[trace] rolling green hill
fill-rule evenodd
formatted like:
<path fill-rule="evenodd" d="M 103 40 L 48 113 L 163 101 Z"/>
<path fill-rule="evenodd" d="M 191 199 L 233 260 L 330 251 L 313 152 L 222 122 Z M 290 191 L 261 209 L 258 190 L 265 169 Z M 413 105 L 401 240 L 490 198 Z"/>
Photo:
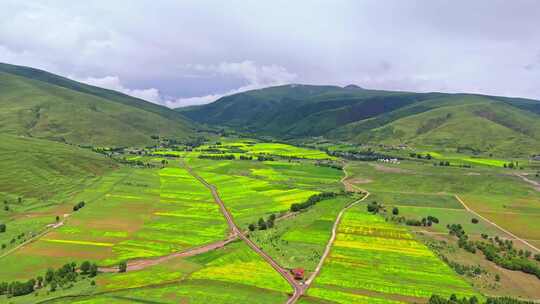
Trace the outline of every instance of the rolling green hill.
<path fill-rule="evenodd" d="M 354 86 L 341 87 L 331 86 L 287 85 L 251 91 L 224 97 L 213 103 L 203 106 L 180 110 L 186 116 L 204 124 L 229 126 L 241 131 L 264 134 L 284 139 L 318 136 L 361 143 L 405 144 L 419 147 L 453 149 L 459 148 L 508 155 L 527 155 L 540 152 L 540 102 L 526 99 L 464 94 L 392 92 L 387 91 L 367 90 Z"/>
<path fill-rule="evenodd" d="M 24 67 L 5 64 L 0 64 L 0 133 L 22 135 L 73 143 L 111 146 L 132 145 L 146 145 L 152 143 L 151 135 L 160 135 L 180 139 L 189 137 L 193 132 L 194 124 L 180 114 L 167 108 L 113 91 L 87 85 L 40 70 Z"/>

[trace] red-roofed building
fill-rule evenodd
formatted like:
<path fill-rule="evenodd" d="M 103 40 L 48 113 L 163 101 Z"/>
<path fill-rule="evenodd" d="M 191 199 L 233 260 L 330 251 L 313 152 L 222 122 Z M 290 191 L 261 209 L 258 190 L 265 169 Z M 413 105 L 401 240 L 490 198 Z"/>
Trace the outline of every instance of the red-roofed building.
<path fill-rule="evenodd" d="M 292 269 L 291 272 L 294 278 L 294 279 L 299 280 L 303 280 L 304 278 L 304 272 L 305 272 L 303 268 L 294 268 L 296 269 Z"/>

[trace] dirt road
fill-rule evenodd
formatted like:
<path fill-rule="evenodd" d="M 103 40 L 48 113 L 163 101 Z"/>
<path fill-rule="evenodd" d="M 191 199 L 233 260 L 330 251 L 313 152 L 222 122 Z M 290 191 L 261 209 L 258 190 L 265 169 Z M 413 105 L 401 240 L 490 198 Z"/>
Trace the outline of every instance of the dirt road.
<path fill-rule="evenodd" d="M 127 271 L 132 271 L 141 270 L 148 267 L 160 264 L 169 260 L 176 258 L 193 256 L 204 253 L 221 248 L 234 241 L 237 239 L 237 236 L 231 236 L 230 238 L 205 245 L 189 249 L 185 251 L 179 252 L 164 256 L 156 258 L 148 259 L 139 259 L 131 260 L 127 262 Z M 109 273 L 114 272 L 118 272 L 119 269 L 117 265 L 113 267 L 100 267 L 97 269 L 101 272 L 105 272 Z"/>
<path fill-rule="evenodd" d="M 303 286 L 290 275 L 289 271 L 283 268 L 265 252 L 262 250 L 241 231 L 234 221 L 232 214 L 228 210 L 220 197 L 216 187 L 205 180 L 201 177 L 190 167 L 186 164 L 182 165 L 187 169 L 189 173 L 210 190 L 215 201 L 219 205 L 220 209 L 226 220 L 233 235 L 237 236 L 242 240 L 254 251 L 266 261 L 271 266 L 290 284 L 294 291 L 293 295 L 286 303 L 295 303 L 302 294 L 304 290 Z"/>
<path fill-rule="evenodd" d="M 532 185 L 533 185 L 534 189 L 538 191 L 540 191 L 540 182 L 535 181 L 530 179 L 523 174 L 517 173 L 514 174 L 514 175 L 519 177 L 520 178 L 524 181 Z"/>
<path fill-rule="evenodd" d="M 525 240 L 519 237 L 507 230 L 501 227 L 492 221 L 479 214 L 473 210 L 469 208 L 461 198 L 457 195 L 455 195 L 455 197 L 463 206 L 467 211 L 473 214 L 494 226 L 500 230 L 507 234 L 516 240 L 520 241 L 521 242 L 535 251 L 539 253 L 540 253 L 540 249 L 539 249 L 531 244 Z"/>
<path fill-rule="evenodd" d="M 316 268 L 309 278 L 306 280 L 304 289 L 306 290 L 310 287 L 312 282 L 319 273 L 326 259 L 330 252 L 332 246 L 335 240 L 337 234 L 337 230 L 341 221 L 343 214 L 349 209 L 355 205 L 367 199 L 370 194 L 368 191 L 365 196 L 358 200 L 351 203 L 341 210 L 336 219 L 332 228 L 331 237 L 326 246 L 323 254 Z"/>
<path fill-rule="evenodd" d="M 345 172 L 345 176 L 341 180 L 346 190 L 349 191 L 365 193 L 365 194 L 362 198 L 351 203 L 341 210 L 338 215 L 333 225 L 331 233 L 331 237 L 328 242 L 326 246 L 323 254 L 315 270 L 305 282 L 302 293 L 306 292 L 320 272 L 325 261 L 329 254 L 337 235 L 337 230 L 343 216 L 346 211 L 355 205 L 363 201 L 368 198 L 370 194 L 367 190 L 361 189 L 357 187 L 348 181 L 349 175 L 344 166 L 343 171 Z"/>

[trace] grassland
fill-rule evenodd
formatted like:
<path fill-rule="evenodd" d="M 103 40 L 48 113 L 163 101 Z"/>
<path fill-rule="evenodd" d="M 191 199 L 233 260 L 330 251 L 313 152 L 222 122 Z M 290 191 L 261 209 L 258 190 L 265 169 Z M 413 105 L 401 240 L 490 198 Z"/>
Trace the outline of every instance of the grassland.
<path fill-rule="evenodd" d="M 434 293 L 448 295 L 454 293 L 460 295 L 470 295 L 477 294 L 468 284 L 459 277 L 424 245 L 414 239 L 407 229 L 388 223 L 381 217 L 366 213 L 364 205 L 358 205 L 347 211 L 339 227 L 338 234 L 330 255 L 326 261 L 319 276 L 315 281 L 314 286 L 308 290 L 308 296 L 338 303 L 383 303 L 422 302 Z"/>
<path fill-rule="evenodd" d="M 384 198 L 381 202 L 390 205 L 407 205 L 419 207 L 439 207 L 456 209 L 455 201 L 451 200 L 451 195 L 457 194 L 465 201 L 468 206 L 483 216 L 520 237 L 526 239 L 535 240 L 540 239 L 540 192 L 511 174 L 508 170 L 486 166 L 469 169 L 453 167 L 434 167 L 428 163 L 405 161 L 399 165 L 377 164 L 358 164 L 350 169 L 352 177 L 351 181 L 356 183 L 372 192 L 374 196 Z M 434 211 L 429 212 L 440 214 L 446 222 L 457 219 L 461 213 L 454 211 L 446 213 Z M 442 204 L 446 200 L 436 199 L 427 201 L 421 197 L 426 196 L 436 198 L 448 198 L 447 202 Z M 404 209 L 419 215 L 424 213 L 417 209 Z M 396 197 L 386 193 L 398 193 Z M 407 203 L 414 197 L 415 203 Z M 465 216 L 468 220 L 471 216 Z"/>
<path fill-rule="evenodd" d="M 0 170 L 0 222 L 8 225 L 5 233 L 0 234 L 0 243 L 7 247 L 0 251 L 0 256 L 27 239 L 44 231 L 47 225 L 55 223 L 55 217 L 71 212 L 72 207 L 75 203 L 74 196 L 84 189 L 97 182 L 102 175 L 110 173 L 117 167 L 114 163 L 102 156 L 80 148 L 33 138 L 4 135 L 0 135 L 0 156 L 2 160 L 2 170 Z"/>
<path fill-rule="evenodd" d="M 22 135 L 80 144 L 103 146 L 143 146 L 155 143 L 151 136 L 158 135 L 179 139 L 186 139 L 193 134 L 192 125 L 180 114 L 164 107 L 116 92 L 83 84 L 49 73 L 24 67 L 0 64 L 0 131 L 4 134 Z"/>

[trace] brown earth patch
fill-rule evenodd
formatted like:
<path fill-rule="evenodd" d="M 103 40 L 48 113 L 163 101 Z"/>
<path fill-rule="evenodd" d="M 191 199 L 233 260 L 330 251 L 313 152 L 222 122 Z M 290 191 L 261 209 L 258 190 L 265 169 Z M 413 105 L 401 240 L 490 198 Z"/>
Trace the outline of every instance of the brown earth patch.
<path fill-rule="evenodd" d="M 389 173 L 413 173 L 409 170 L 408 170 L 396 167 L 391 167 L 385 166 L 378 164 L 369 164 L 371 165 L 378 171 Z"/>
<path fill-rule="evenodd" d="M 45 257 L 62 258 L 85 259 L 99 260 L 108 258 L 113 256 L 112 247 L 100 247 L 92 248 L 92 250 L 77 250 L 77 246 L 85 246 L 86 249 L 89 247 L 85 245 L 69 244 L 54 243 L 43 241 L 38 241 L 22 248 L 21 248 L 17 254 L 26 255 L 33 257 L 38 257 L 40 256 Z M 66 246 L 70 246 L 69 250 Z"/>
<path fill-rule="evenodd" d="M 371 179 L 365 178 L 361 178 L 355 177 L 357 178 L 351 178 L 346 180 L 349 182 L 355 184 L 365 184 L 373 182 L 373 180 Z"/>

